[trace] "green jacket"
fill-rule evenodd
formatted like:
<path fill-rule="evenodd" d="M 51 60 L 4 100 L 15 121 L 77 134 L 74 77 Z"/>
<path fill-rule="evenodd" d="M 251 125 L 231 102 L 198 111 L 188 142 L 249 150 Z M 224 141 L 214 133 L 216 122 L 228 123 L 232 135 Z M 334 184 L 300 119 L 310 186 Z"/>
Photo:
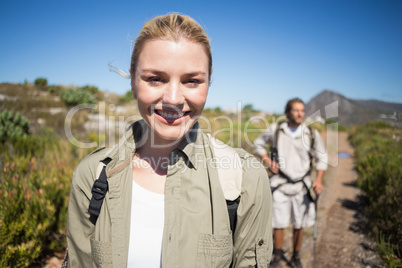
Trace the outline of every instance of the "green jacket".
<path fill-rule="evenodd" d="M 237 212 L 237 222 L 235 233 L 231 233 L 226 203 L 216 168 L 213 151 L 209 145 L 210 140 L 198 127 L 198 122 L 189 133 L 187 140 L 170 153 L 168 171 L 165 188 L 165 220 L 162 249 L 162 264 L 163 268 L 176 267 L 229 267 L 232 262 L 232 267 L 267 267 L 271 258 L 272 246 L 271 216 L 272 212 L 271 193 L 267 173 L 258 160 L 243 150 L 236 149 L 241 161 L 243 172 L 241 191 L 241 199 Z M 103 148 L 96 150 L 81 161 L 74 171 L 69 202 L 67 225 L 68 267 L 126 267 L 128 255 L 132 185 L 132 159 L 136 144 L 142 143 L 142 133 L 148 128 L 142 120 L 134 123 L 114 149 L 106 154 Z M 104 200 L 99 217 L 95 227 L 89 219 L 88 206 L 92 196 L 91 189 L 95 180 L 99 163 L 107 157 L 112 159 L 106 169 L 109 185 L 109 189 Z"/>

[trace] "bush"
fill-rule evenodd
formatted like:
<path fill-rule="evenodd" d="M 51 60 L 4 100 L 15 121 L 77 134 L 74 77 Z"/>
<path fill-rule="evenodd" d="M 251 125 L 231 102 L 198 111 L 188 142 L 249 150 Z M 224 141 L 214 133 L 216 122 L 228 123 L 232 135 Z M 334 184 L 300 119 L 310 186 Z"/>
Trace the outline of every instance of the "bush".
<path fill-rule="evenodd" d="M 84 156 L 88 154 L 88 150 L 77 148 L 67 141 L 59 139 L 52 131 L 44 131 L 41 136 L 32 135 L 27 137 L 21 137 L 0 144 L 0 203 L 0 267 L 29 267 L 38 267 L 38 261 L 53 252 L 61 252 L 65 250 L 66 246 L 65 236 L 66 232 L 67 209 L 73 169 Z"/>
<path fill-rule="evenodd" d="M 125 94 L 119 97 L 119 102 L 122 103 L 127 103 L 131 101 L 132 100 L 134 100 L 133 93 L 131 91 L 127 91 Z"/>
<path fill-rule="evenodd" d="M 24 137 L 31 134 L 29 120 L 17 112 L 14 116 L 11 111 L 5 110 L 0 115 L 0 142 L 4 142 L 9 139 L 12 139 L 20 137 Z"/>
<path fill-rule="evenodd" d="M 99 91 L 97 87 L 95 86 L 90 85 L 86 85 L 82 87 L 81 88 L 81 89 L 88 92 L 93 95 L 94 94 L 95 94 Z"/>
<path fill-rule="evenodd" d="M 34 84 L 39 87 L 45 87 L 49 84 L 48 83 L 46 78 L 38 77 L 40 78 L 35 79 Z"/>
<path fill-rule="evenodd" d="M 73 167 L 77 164 L 74 160 L 69 159 L 62 154 L 71 154 L 71 152 L 61 148 L 56 136 L 49 131 L 43 133 L 43 137 L 33 135 L 26 137 L 14 138 L 0 145 L 1 154 L 0 159 L 0 267 L 30 267 L 35 261 L 46 253 L 52 251 L 64 251 L 65 246 L 66 215 Z M 64 157 L 64 161 L 60 160 L 59 156 Z"/>
<path fill-rule="evenodd" d="M 370 220 L 370 224 L 377 236 L 383 236 L 382 241 L 388 241 L 389 247 L 393 248 L 396 256 L 398 252 L 402 252 L 402 211 L 399 206 L 402 202 L 402 144 L 394 137 L 400 137 L 402 132 L 387 124 L 382 122 L 372 122 L 365 125 L 353 128 L 350 132 L 350 141 L 355 148 L 356 162 L 356 168 L 359 174 L 357 184 L 365 193 L 365 197 L 367 204 L 367 212 Z M 391 258 L 383 255 L 383 260 L 387 261 Z M 401 264 L 400 254 L 396 262 Z M 395 262 L 395 258 L 391 259 Z"/>
<path fill-rule="evenodd" d="M 32 158 L 25 156 L 7 160 L 4 167 L 1 171 L 2 179 L 0 185 L 0 255 L 2 256 L 0 260 L 0 267 L 29 267 L 44 251 L 51 250 L 61 251 L 66 247 L 64 241 L 65 231 L 66 214 L 70 185 L 70 179 L 72 175 L 72 168 L 65 168 L 62 163 L 55 161 L 51 167 L 39 162 L 36 158 Z"/>
<path fill-rule="evenodd" d="M 60 96 L 63 101 L 64 101 L 66 105 L 71 106 L 73 106 L 81 104 L 94 104 L 97 102 L 96 101 L 92 94 L 85 90 L 81 89 L 70 89 L 72 88 L 62 91 Z"/>
<path fill-rule="evenodd" d="M 63 88 L 64 87 L 58 86 L 48 86 L 47 89 L 48 92 L 55 95 L 58 95 L 62 92 Z"/>

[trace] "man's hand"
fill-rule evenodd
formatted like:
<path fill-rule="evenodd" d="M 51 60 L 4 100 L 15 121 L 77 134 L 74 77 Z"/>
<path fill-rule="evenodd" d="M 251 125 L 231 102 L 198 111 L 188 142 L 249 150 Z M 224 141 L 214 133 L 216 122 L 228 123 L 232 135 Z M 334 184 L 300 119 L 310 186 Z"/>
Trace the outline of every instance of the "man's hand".
<path fill-rule="evenodd" d="M 279 171 L 279 166 L 277 162 L 275 161 L 271 161 L 271 159 L 269 158 L 267 154 L 263 154 L 262 156 L 261 154 L 261 157 L 265 164 L 273 173 L 277 174 Z"/>
<path fill-rule="evenodd" d="M 277 174 L 279 171 L 279 166 L 277 162 L 275 161 L 271 161 L 271 163 L 270 168 L 273 173 Z"/>
<path fill-rule="evenodd" d="M 323 170 L 317 170 L 317 174 L 316 179 L 312 185 L 312 186 L 315 191 L 317 195 L 320 194 L 324 187 L 323 186 L 322 182 L 323 176 L 325 171 Z"/>
<path fill-rule="evenodd" d="M 312 186 L 317 195 L 320 194 L 324 187 L 323 186 L 321 182 L 319 182 L 316 180 L 313 184 Z"/>

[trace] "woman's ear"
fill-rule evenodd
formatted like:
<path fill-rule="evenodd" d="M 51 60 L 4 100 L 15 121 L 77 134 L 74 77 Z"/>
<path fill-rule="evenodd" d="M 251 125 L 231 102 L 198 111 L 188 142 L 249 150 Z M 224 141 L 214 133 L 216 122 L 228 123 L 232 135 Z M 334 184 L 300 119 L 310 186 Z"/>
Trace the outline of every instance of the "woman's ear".
<path fill-rule="evenodd" d="M 133 73 L 131 71 L 131 67 L 129 70 L 131 78 L 131 90 L 133 94 L 135 100 L 136 98 L 137 100 L 137 96 L 135 86 L 135 81 L 134 83 L 135 78 Z"/>

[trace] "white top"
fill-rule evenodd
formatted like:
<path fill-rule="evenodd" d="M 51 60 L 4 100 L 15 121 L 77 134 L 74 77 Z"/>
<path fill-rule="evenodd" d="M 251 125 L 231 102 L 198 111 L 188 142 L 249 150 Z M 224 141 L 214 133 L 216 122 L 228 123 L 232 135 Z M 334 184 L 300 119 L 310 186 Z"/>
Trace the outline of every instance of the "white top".
<path fill-rule="evenodd" d="M 136 267 L 143 268 L 157 268 L 161 267 L 163 229 L 164 225 L 164 194 L 160 194 L 149 191 L 141 187 L 133 180 L 130 233 L 129 251 L 127 267 L 132 268 Z"/>
<path fill-rule="evenodd" d="M 294 138 L 301 136 L 301 129 L 300 124 L 299 126 L 295 128 L 293 127 L 288 126 L 289 130 L 290 130 L 289 134 Z"/>

